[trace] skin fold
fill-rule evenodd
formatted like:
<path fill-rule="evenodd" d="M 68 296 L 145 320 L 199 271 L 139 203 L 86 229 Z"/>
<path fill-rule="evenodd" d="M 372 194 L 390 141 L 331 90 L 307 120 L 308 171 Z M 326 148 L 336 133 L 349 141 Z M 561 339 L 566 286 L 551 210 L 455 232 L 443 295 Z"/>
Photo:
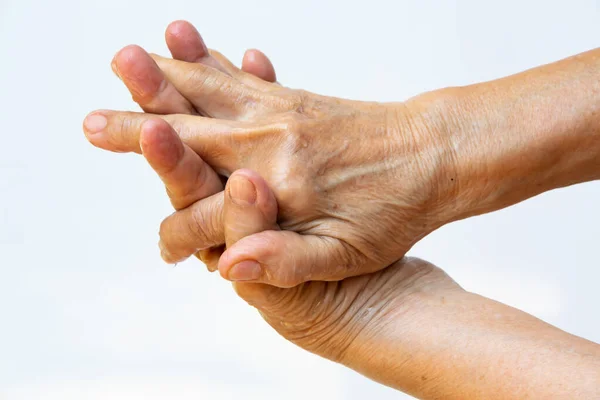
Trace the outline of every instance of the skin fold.
<path fill-rule="evenodd" d="M 151 57 L 139 47 L 128 46 L 116 55 L 113 68 L 148 115 L 100 111 L 108 119 L 97 135 L 86 126 L 86 134 L 93 144 L 113 151 L 140 151 L 165 184 L 176 213 L 162 224 L 163 258 L 170 261 L 201 248 L 199 255 L 213 269 L 219 262 L 223 245 L 228 245 L 220 266 L 222 275 L 233 280 L 237 293 L 260 312 L 264 319 L 284 337 L 305 349 L 345 365 L 377 381 L 424 399 L 505 398 L 596 398 L 600 396 L 600 346 L 564 332 L 518 310 L 465 291 L 440 269 L 420 259 L 400 257 L 412 243 L 442 223 L 498 209 L 551 189 L 598 178 L 600 172 L 597 109 L 597 51 L 494 82 L 427 93 L 401 104 L 385 105 L 350 102 L 300 92 L 301 102 L 288 100 L 295 97 L 275 82 L 273 64 L 259 51 L 246 52 L 241 71 L 217 52 L 209 53 L 194 27 L 180 20 L 168 27 L 166 38 L 173 57 L 188 64 Z M 367 202 L 375 202 L 378 220 L 397 210 L 405 218 L 386 227 L 388 246 L 398 245 L 400 256 L 384 265 L 384 257 L 358 245 L 357 265 L 345 264 L 339 281 L 297 283 L 334 271 L 338 261 L 355 251 L 342 246 L 347 254 L 338 255 L 336 247 L 327 242 L 321 259 L 304 260 L 297 254 L 305 250 L 292 230 L 345 243 L 379 242 L 353 220 L 345 221 L 342 212 L 357 212 Z M 314 146 L 337 156 L 324 159 L 305 157 L 304 164 L 328 164 L 323 173 L 314 173 L 311 181 L 289 182 L 297 166 L 279 158 L 295 158 Z M 336 129 L 365 134 L 360 146 L 338 147 Z M 242 110 L 228 100 L 215 101 L 219 90 L 251 104 Z M 230 276 L 234 264 L 255 282 L 275 283 L 282 287 L 243 281 Z M 408 170 L 423 184 L 412 188 L 394 168 Z M 279 111 L 293 103 L 303 122 L 287 121 L 290 111 Z M 255 146 L 263 151 L 263 170 L 253 163 Z M 350 229 L 350 236 L 327 236 L 328 229 Z M 265 172 L 267 167 L 285 171 L 285 179 Z M 409 202 L 399 188 L 416 191 Z M 252 260 L 264 261 L 257 276 Z M 311 196 L 301 195 L 302 187 L 312 188 Z M 256 249 L 272 249 L 265 259 Z M 403 225 L 421 223 L 413 232 Z M 309 214 L 309 204 L 322 214 Z M 207 122 L 202 115 L 221 119 Z M 223 176 L 230 177 L 223 192 Z M 303 223 L 314 231 L 298 229 Z M 430 212 L 424 220 L 417 213 Z M 282 134 L 280 116 L 285 113 Z M 385 164 L 377 160 L 388 155 Z M 254 92 L 267 93 L 263 99 Z"/>

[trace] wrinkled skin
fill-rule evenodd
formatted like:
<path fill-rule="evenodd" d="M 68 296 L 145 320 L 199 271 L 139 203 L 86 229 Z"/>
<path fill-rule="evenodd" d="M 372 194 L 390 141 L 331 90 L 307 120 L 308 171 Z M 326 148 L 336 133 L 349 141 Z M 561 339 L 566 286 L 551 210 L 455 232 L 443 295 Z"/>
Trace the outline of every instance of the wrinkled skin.
<path fill-rule="evenodd" d="M 183 114 L 200 115 L 201 111 L 185 98 L 167 79 L 151 57 L 140 46 L 130 45 L 117 52 L 111 64 L 114 73 L 123 81 L 133 98 L 145 112 L 158 114 Z M 200 63 L 217 69 L 229 75 L 234 75 L 251 85 L 251 80 L 258 79 L 273 83 L 276 83 L 276 74 L 271 62 L 261 51 L 253 49 L 246 51 L 242 63 L 242 70 L 251 75 L 239 76 L 239 70 L 218 52 L 209 50 L 195 27 L 187 21 L 176 21 L 168 25 L 165 34 L 165 40 L 174 60 Z M 196 180 L 203 180 L 205 184 L 201 191 L 194 191 L 189 188 L 175 185 L 171 187 L 169 183 L 180 179 L 183 175 L 163 174 L 162 177 L 166 184 L 167 192 L 175 209 L 179 210 L 183 208 L 182 204 L 189 204 L 189 196 L 198 195 L 195 200 L 220 192 L 223 188 L 224 177 L 219 177 L 210 169 L 198 171 L 190 161 L 190 149 L 184 145 L 185 151 L 188 155 L 186 162 L 191 168 L 183 176 L 193 176 L 199 172 L 206 175 L 196 176 Z M 212 271 L 216 270 L 219 258 L 223 251 L 224 245 L 200 250 L 195 254 Z M 152 159 L 155 168 L 161 169 L 161 162 L 166 160 Z"/>
<path fill-rule="evenodd" d="M 235 282 L 234 287 L 239 295 L 258 310 L 264 319 L 285 338 L 309 351 L 345 365 L 375 380 L 424 399 L 505 398 L 593 398 L 599 393 L 596 383 L 600 377 L 600 346 L 565 333 L 525 313 L 465 291 L 442 271 L 429 263 L 415 258 L 405 258 L 378 272 L 335 282 L 309 282 L 287 289 L 259 283 Z M 237 241 L 261 231 L 277 232 L 277 202 L 266 181 L 253 171 L 242 169 L 232 174 L 223 193 L 224 213 L 224 230 L 227 246 L 234 246 Z M 166 174 L 183 174 L 189 165 L 180 162 L 185 156 L 180 138 L 163 120 L 150 120 L 142 128 L 142 142 L 145 157 L 164 181 Z M 170 188 L 200 186 L 192 175 L 181 175 L 179 179 L 170 181 Z M 198 156 L 194 163 L 200 168 L 207 168 Z"/>
<path fill-rule="evenodd" d="M 268 283 L 282 287 L 290 287 L 309 280 L 336 280 L 379 270 L 402 257 L 415 242 L 438 227 L 454 219 L 458 211 L 452 201 L 454 173 L 451 147 L 444 140 L 447 127 L 440 112 L 446 104 L 437 97 L 424 96 L 405 103 L 385 104 L 359 102 L 326 97 L 266 82 L 237 69 L 217 52 L 212 57 L 220 63 L 219 71 L 206 63 L 190 63 L 153 57 L 167 79 L 163 93 L 178 92 L 182 98 L 171 103 L 180 105 L 177 112 L 210 116 L 174 114 L 161 117 L 170 123 L 187 145 L 186 152 L 195 153 L 222 175 L 228 176 L 237 169 L 248 168 L 260 174 L 273 190 L 279 205 L 278 221 L 283 231 L 258 233 L 245 238 L 225 252 L 219 262 L 219 269 L 224 278 Z M 218 190 L 221 181 L 212 170 L 196 177 L 204 183 L 201 192 L 191 196 L 202 200 L 186 208 L 174 203 L 179 212 L 166 219 L 161 226 L 161 245 L 163 257 L 170 262 L 176 262 L 196 252 L 224 244 L 222 205 L 222 195 L 209 196 Z M 143 151 L 139 144 L 142 124 L 155 116 L 147 114 L 100 111 L 91 116 L 105 116 L 107 123 L 98 133 L 86 124 L 86 135 L 95 146 L 114 151 Z M 246 260 L 259 264 L 251 273 L 241 274 L 233 268 Z M 163 113 L 174 111 L 154 106 L 145 110 Z"/>
<path fill-rule="evenodd" d="M 311 282 L 288 289 L 282 289 L 268 285 L 251 283 L 235 283 L 235 289 L 242 297 L 261 311 L 261 315 L 283 336 L 306 349 L 331 359 L 342 360 L 346 348 L 367 325 L 378 326 L 377 321 L 385 315 L 390 318 L 405 307 L 410 294 L 425 291 L 442 292 L 463 291 L 445 273 L 427 262 L 413 258 L 402 260 L 379 272 L 336 282 Z M 230 247 L 243 238 L 264 231 L 278 231 L 282 228 L 277 223 L 278 207 L 275 196 L 264 179 L 251 170 L 242 170 L 235 172 L 225 193 L 219 183 L 213 183 L 210 190 L 206 190 L 206 179 L 198 179 L 198 175 L 212 177 L 210 167 L 182 141 L 168 125 L 159 120 L 152 120 L 141 127 L 140 146 L 144 156 L 166 185 L 171 201 L 176 209 L 185 209 L 204 197 L 217 193 L 223 207 L 223 237 Z M 134 99 L 145 111 L 158 114 L 183 113 L 198 115 L 202 112 L 185 99 L 165 78 L 149 56 L 140 47 L 128 46 L 117 53 L 113 61 L 113 68 L 131 92 Z M 201 63 L 218 69 L 235 76 L 239 71 L 215 51 L 210 55 L 196 30 L 187 22 L 177 21 L 167 28 L 167 43 L 175 59 Z M 270 62 L 262 53 L 250 51 L 241 65 L 244 70 L 266 81 L 275 82 L 275 73 Z M 255 205 L 243 207 L 244 201 L 232 201 L 231 190 L 238 176 L 251 181 L 256 188 Z M 367 309 L 372 310 L 361 320 L 357 319 L 355 314 Z M 243 197 L 245 193 L 237 191 L 238 195 Z"/>
<path fill-rule="evenodd" d="M 390 339 L 400 333 L 398 327 L 410 319 L 420 324 L 424 321 L 418 314 L 426 315 L 431 307 L 437 309 L 454 297 L 460 302 L 464 291 L 440 269 L 425 261 L 414 258 L 405 258 L 378 272 L 335 282 L 312 281 L 289 288 L 281 288 L 262 283 L 234 282 L 235 292 L 259 311 L 261 315 L 279 334 L 302 348 L 331 360 L 345 364 L 387 384 L 393 384 L 384 378 L 379 368 L 373 369 L 368 365 L 374 359 L 386 354 Z M 233 172 L 224 191 L 218 194 L 223 198 L 224 232 L 227 246 L 233 246 L 245 237 L 262 232 L 279 232 L 280 228 L 277 223 L 278 208 L 275 196 L 264 179 L 251 170 L 244 169 Z M 186 172 L 195 164 L 195 168 L 208 168 L 197 155 L 192 161 L 182 150 L 184 146 L 176 132 L 163 120 L 148 120 L 141 128 L 141 144 L 146 160 L 173 191 L 183 188 L 201 190 L 202 183 Z M 408 383 L 402 383 L 400 389 L 410 391 L 416 390 Z M 402 362 L 406 355 L 398 353 L 396 361 Z M 183 198 L 174 198 L 185 205 Z"/>
<path fill-rule="evenodd" d="M 237 293 L 258 309 L 267 322 L 286 338 L 308 350 L 344 364 L 378 381 L 423 398 L 597 398 L 600 375 L 600 351 L 597 345 L 565 333 L 517 310 L 464 291 L 439 269 L 422 260 L 404 259 L 378 272 L 337 282 L 310 282 L 288 289 L 253 283 L 235 282 Z M 222 242 L 233 248 L 241 241 L 262 231 L 277 233 L 277 202 L 267 183 L 252 170 L 238 170 L 232 175 L 224 193 L 219 178 L 191 148 L 182 143 L 169 125 L 160 120 L 151 119 L 139 127 L 139 145 L 146 159 L 165 183 L 172 202 L 177 209 L 188 210 L 189 205 L 213 193 L 214 206 L 220 216 Z M 139 48 L 128 47 L 114 58 L 120 76 L 144 110 L 160 114 L 173 112 L 202 115 L 203 109 L 195 106 L 167 81 L 148 55 Z M 167 40 L 174 58 L 206 64 L 239 78 L 238 71 L 217 54 L 209 56 L 197 32 L 188 23 L 178 22 L 168 27 Z M 261 52 L 248 52 L 242 65 L 244 69 L 266 80 L 275 81 L 274 69 Z M 179 214 L 180 227 L 196 225 L 193 213 Z M 219 252 L 203 252 L 203 258 L 213 264 Z"/>

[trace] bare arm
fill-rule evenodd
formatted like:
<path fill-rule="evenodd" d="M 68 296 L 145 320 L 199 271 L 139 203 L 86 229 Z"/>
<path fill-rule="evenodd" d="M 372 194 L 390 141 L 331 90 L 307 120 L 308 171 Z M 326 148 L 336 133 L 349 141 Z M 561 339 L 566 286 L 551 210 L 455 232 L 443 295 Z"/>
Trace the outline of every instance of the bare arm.
<path fill-rule="evenodd" d="M 424 399 L 575 399 L 600 398 L 600 346 L 594 343 L 567 333 L 519 310 L 480 296 L 462 291 L 450 293 L 431 292 L 424 290 L 411 295 L 404 305 L 394 309 L 393 317 L 377 327 L 377 333 L 374 337 L 367 333 L 361 336 L 345 354 L 352 355 L 345 360 L 350 367 L 380 382 Z"/>
<path fill-rule="evenodd" d="M 459 88 L 446 89 L 426 94 L 416 99 L 416 104 L 440 102 L 442 98 L 451 105 L 446 107 L 448 126 L 447 139 L 457 173 L 445 185 L 447 195 L 455 198 L 447 203 L 461 211 L 450 216 L 452 220 L 497 210 L 549 190 L 600 178 L 600 48 L 501 79 Z"/>

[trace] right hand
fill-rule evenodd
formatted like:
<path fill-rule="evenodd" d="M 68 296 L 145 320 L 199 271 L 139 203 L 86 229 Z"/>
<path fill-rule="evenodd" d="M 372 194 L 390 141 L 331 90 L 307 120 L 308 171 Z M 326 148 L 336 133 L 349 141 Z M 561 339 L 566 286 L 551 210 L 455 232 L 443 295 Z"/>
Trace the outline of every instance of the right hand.
<path fill-rule="evenodd" d="M 422 389 L 421 370 L 403 369 L 400 386 L 390 369 L 383 368 L 382 357 L 389 354 L 389 339 L 385 332 L 396 335 L 402 332 L 409 338 L 413 327 L 428 325 L 423 319 L 433 310 L 439 310 L 440 305 L 465 292 L 441 270 L 429 263 L 415 258 L 404 258 L 387 268 L 371 274 L 350 278 L 337 282 L 312 281 L 290 288 L 282 288 L 260 283 L 234 282 L 233 286 L 239 296 L 257 309 L 265 320 L 283 337 L 304 349 L 331 360 L 342 363 L 374 379 L 405 391 L 419 393 Z M 224 192 L 220 193 L 224 207 L 223 227 L 227 245 L 232 246 L 244 237 L 261 232 L 275 232 L 281 230 L 276 222 L 278 208 L 276 200 L 266 181 L 252 170 L 238 170 L 231 175 Z M 163 181 L 168 181 L 170 190 L 177 192 L 187 189 L 194 191 L 201 190 L 201 183 L 186 171 L 208 168 L 197 155 L 191 156 L 181 152 L 183 144 L 171 127 L 162 120 L 152 120 L 144 124 L 141 137 L 145 158 Z M 394 361 L 400 364 L 409 357 L 409 352 L 394 354 Z M 186 199 L 175 197 L 177 201 L 184 203 Z M 279 267 L 285 269 L 287 264 Z"/>
<path fill-rule="evenodd" d="M 239 295 L 256 308 L 267 322 L 285 338 L 307 350 L 343 364 L 377 381 L 424 399 L 598 398 L 600 388 L 600 346 L 570 335 L 518 310 L 465 291 L 441 270 L 422 260 L 407 257 L 378 272 L 337 282 L 308 282 L 293 288 L 285 289 L 258 283 L 237 282 L 234 286 Z M 252 170 L 238 170 L 232 175 L 222 196 L 224 205 L 224 233 L 229 246 L 249 235 L 264 231 L 277 231 L 277 203 L 266 182 Z M 181 141 L 165 121 L 158 120 L 144 124 L 145 156 L 152 166 L 160 165 L 176 174 L 186 171 L 186 164 L 181 162 Z M 181 187 L 197 188 L 199 183 L 184 173 L 170 183 L 174 189 Z M 188 164 L 204 167 L 199 159 Z M 158 174 L 163 177 L 165 169 L 157 167 Z"/>

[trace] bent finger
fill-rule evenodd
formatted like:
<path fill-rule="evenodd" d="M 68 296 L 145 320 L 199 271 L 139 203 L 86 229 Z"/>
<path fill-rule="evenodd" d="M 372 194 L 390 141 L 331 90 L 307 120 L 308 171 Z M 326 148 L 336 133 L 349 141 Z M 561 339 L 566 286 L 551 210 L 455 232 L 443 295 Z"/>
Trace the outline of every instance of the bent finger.
<path fill-rule="evenodd" d="M 114 57 L 111 65 L 113 70 L 125 85 L 131 94 L 134 100 L 146 112 L 158 114 L 198 114 L 193 106 L 166 78 L 156 63 L 145 50 L 138 46 L 132 45 L 121 49 Z"/>
<path fill-rule="evenodd" d="M 223 191 L 199 201 L 187 208 L 176 212 L 167 218 L 161 223 L 159 235 L 162 256 L 165 261 L 171 263 L 179 262 L 202 250 L 221 245 L 225 243 L 223 213 Z"/>
<path fill-rule="evenodd" d="M 171 126 L 162 119 L 153 119 L 145 122 L 142 126 L 140 138 L 140 147 L 145 158 L 164 183 L 171 202 L 175 209 L 179 210 L 189 206 L 197 201 L 221 191 L 222 185 L 220 178 L 193 150 L 183 143 Z"/>

